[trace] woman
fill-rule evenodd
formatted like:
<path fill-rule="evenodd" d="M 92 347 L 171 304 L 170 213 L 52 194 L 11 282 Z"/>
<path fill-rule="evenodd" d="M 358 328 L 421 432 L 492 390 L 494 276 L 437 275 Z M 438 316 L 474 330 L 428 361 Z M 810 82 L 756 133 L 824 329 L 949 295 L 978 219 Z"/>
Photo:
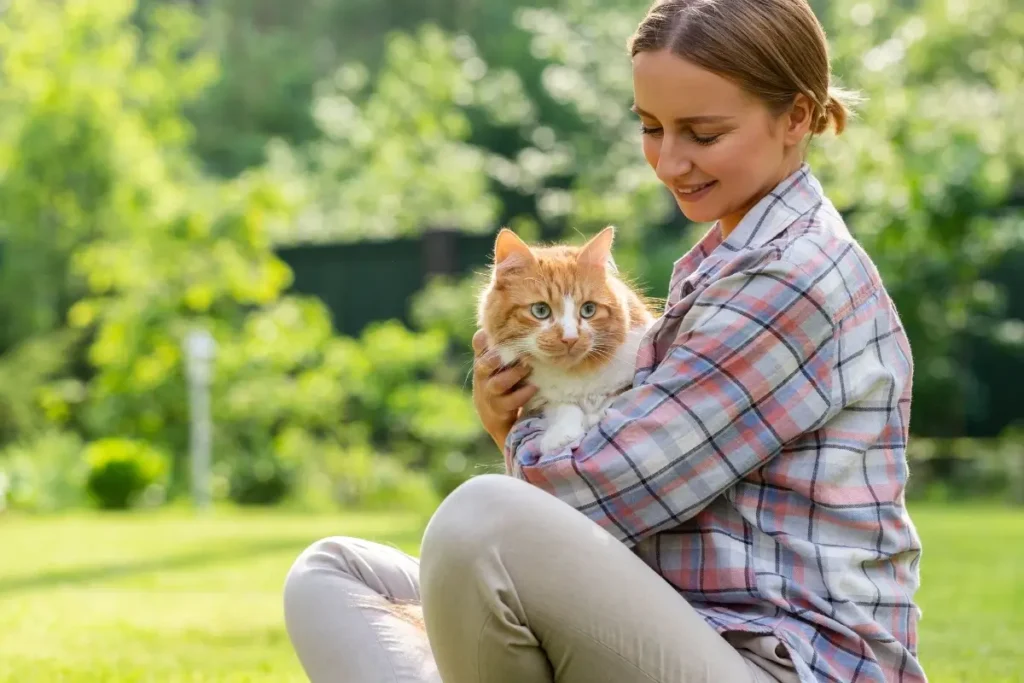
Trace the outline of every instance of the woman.
<path fill-rule="evenodd" d="M 526 367 L 499 369 L 478 333 L 474 399 L 483 424 L 505 453 L 510 475 L 472 478 L 444 501 L 427 527 L 421 550 L 422 563 L 389 548 L 343 538 L 321 540 L 298 559 L 287 581 L 285 606 L 289 633 L 310 679 L 320 681 L 597 682 L 925 681 L 916 653 L 919 541 L 903 503 L 912 372 L 910 348 L 893 305 L 870 259 L 854 241 L 803 159 L 807 139 L 830 128 L 842 132 L 848 114 L 841 93 L 832 87 L 824 33 L 805 0 L 671 0 L 654 5 L 631 41 L 636 112 L 641 122 L 644 155 L 688 219 L 715 223 L 699 243 L 676 263 L 665 312 L 639 353 L 634 383 L 589 433 L 554 457 L 539 455 L 540 418 L 516 419 L 532 392 Z M 422 599 L 428 643 L 381 598 Z"/>

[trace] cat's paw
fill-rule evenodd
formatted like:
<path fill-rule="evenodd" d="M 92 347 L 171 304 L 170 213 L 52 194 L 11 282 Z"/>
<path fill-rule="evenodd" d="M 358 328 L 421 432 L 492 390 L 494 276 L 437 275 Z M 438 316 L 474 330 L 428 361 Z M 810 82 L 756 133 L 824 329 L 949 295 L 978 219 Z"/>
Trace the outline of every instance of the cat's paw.
<path fill-rule="evenodd" d="M 575 406 L 560 406 L 551 412 L 549 419 L 549 425 L 541 439 L 540 447 L 543 455 L 555 454 L 584 436 L 586 432 L 586 419 L 582 410 Z"/>
<path fill-rule="evenodd" d="M 593 397 L 585 406 L 583 422 L 585 430 L 593 429 L 601 420 L 604 416 L 609 406 L 613 404 L 616 398 L 614 395 L 603 397 Z"/>
<path fill-rule="evenodd" d="M 541 450 L 544 455 L 550 455 L 558 452 L 562 450 L 584 435 L 585 431 L 582 424 L 576 425 L 565 424 L 551 427 L 544 433 L 540 444 Z"/>

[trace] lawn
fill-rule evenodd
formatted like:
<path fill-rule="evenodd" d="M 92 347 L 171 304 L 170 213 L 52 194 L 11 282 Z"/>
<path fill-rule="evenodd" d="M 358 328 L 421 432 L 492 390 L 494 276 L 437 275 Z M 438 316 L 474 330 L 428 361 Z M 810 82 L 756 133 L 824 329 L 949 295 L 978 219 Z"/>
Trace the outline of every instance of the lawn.
<path fill-rule="evenodd" d="M 283 577 L 296 553 L 316 537 L 339 533 L 369 537 L 416 551 L 419 527 L 416 520 L 397 516 L 344 514 L 312 517 L 270 512 L 219 512 L 205 519 L 180 512 L 161 512 L 126 515 L 79 514 L 60 518 L 0 518 L 0 682 L 181 682 L 306 681 L 288 646 L 281 619 L 280 589 Z M 925 542 L 924 583 L 919 599 L 924 611 L 921 638 L 922 657 L 932 683 L 1024 681 L 1024 512 L 995 509 L 919 507 L 914 516 Z"/>

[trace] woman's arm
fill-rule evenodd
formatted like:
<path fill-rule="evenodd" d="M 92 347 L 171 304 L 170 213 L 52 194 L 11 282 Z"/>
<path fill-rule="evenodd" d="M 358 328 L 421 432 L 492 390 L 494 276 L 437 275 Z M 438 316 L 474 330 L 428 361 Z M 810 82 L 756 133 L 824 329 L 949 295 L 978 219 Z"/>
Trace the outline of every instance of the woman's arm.
<path fill-rule="evenodd" d="M 798 266 L 774 260 L 751 271 L 728 275 L 705 289 L 686 312 L 669 352 L 642 384 L 624 393 L 611 405 L 600 422 L 579 441 L 556 454 L 541 456 L 539 445 L 544 426 L 542 418 L 529 418 L 515 425 L 506 442 L 507 457 L 513 464 L 513 474 L 547 491 L 583 512 L 629 546 L 649 535 L 689 519 L 737 481 L 772 458 L 786 442 L 821 425 L 831 415 L 832 373 L 836 357 L 833 322 L 818 284 Z"/>

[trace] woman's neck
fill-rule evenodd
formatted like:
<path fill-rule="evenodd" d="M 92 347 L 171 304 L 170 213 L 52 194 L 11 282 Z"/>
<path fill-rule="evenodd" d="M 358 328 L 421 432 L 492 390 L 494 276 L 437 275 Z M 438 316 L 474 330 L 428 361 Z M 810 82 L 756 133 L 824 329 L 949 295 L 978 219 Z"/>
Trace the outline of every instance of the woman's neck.
<path fill-rule="evenodd" d="M 754 206 L 780 183 L 799 169 L 803 162 L 801 158 L 797 157 L 788 160 L 780 166 L 780 171 L 773 175 L 773 179 L 768 182 L 739 210 L 719 219 L 718 224 L 723 240 L 727 239 L 750 209 Z"/>

